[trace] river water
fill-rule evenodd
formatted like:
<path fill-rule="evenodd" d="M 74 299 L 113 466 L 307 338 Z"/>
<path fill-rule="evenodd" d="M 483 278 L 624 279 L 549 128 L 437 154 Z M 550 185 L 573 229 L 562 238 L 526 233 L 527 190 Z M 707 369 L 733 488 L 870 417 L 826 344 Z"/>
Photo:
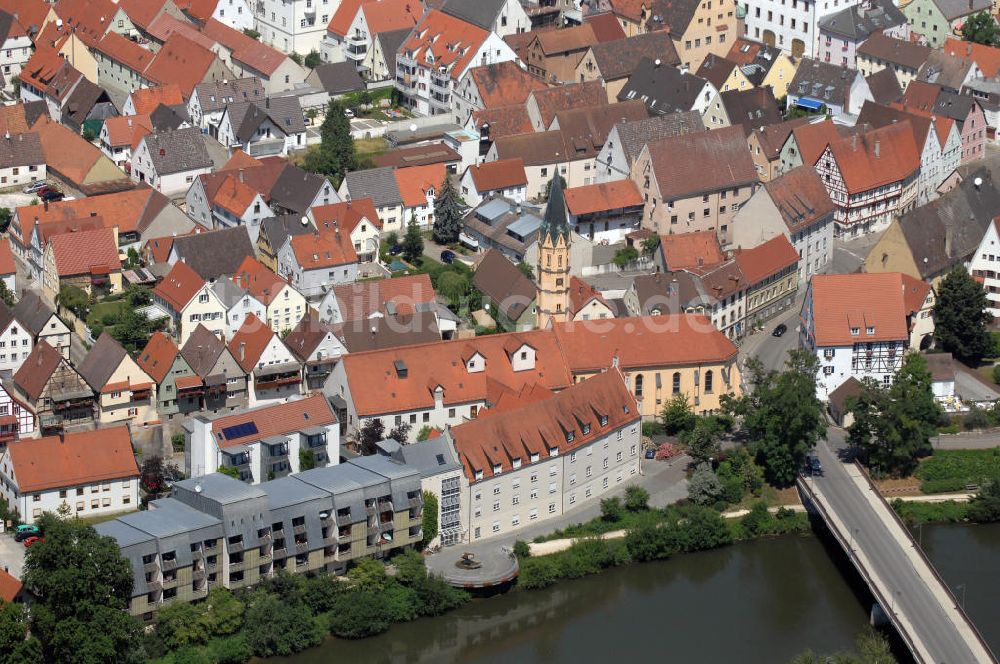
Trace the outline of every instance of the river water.
<path fill-rule="evenodd" d="M 806 649 L 827 653 L 848 648 L 867 623 L 872 599 L 841 552 L 822 536 L 791 536 L 741 544 L 714 551 L 681 556 L 669 561 L 629 566 L 584 579 L 560 583 L 548 590 L 515 593 L 474 602 L 445 616 L 394 626 L 388 633 L 361 641 L 328 640 L 323 646 L 283 661 L 293 664 L 316 664 L 340 661 L 362 664 L 411 664 L 426 662 L 549 664 L 556 663 L 651 661 L 763 664 L 781 664 Z M 964 583 L 966 608 L 994 650 L 1000 653 L 1000 525 L 924 527 L 920 538 L 941 574 L 961 598 Z"/>

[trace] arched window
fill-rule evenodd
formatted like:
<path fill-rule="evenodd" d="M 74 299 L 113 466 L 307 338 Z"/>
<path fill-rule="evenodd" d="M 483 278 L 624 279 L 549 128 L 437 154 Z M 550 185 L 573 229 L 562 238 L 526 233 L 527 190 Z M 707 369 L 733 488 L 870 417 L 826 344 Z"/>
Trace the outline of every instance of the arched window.
<path fill-rule="evenodd" d="M 713 370 L 708 370 L 705 374 L 705 393 L 713 393 Z"/>
<path fill-rule="evenodd" d="M 678 372 L 674 372 L 672 379 L 672 390 L 673 394 L 678 394 L 681 390 L 681 374 Z"/>
<path fill-rule="evenodd" d="M 643 374 L 637 374 L 635 381 L 635 389 L 634 391 L 636 398 L 641 398 L 643 393 Z"/>

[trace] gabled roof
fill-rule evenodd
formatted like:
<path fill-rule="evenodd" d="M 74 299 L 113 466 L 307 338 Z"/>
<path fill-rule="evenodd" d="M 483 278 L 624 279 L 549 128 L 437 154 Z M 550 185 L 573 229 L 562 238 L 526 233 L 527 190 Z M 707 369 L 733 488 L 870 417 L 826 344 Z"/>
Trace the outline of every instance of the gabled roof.
<path fill-rule="evenodd" d="M 87 357 L 76 367 L 79 373 L 93 390 L 100 392 L 106 386 L 109 380 L 127 355 L 126 349 L 105 330 L 87 353 Z"/>
<path fill-rule="evenodd" d="M 110 0 L 59 0 L 54 7 L 56 13 L 63 22 L 63 30 L 69 32 L 70 30 L 88 46 L 94 46 L 110 28 L 110 23 L 116 12 L 116 5 Z"/>
<path fill-rule="evenodd" d="M 287 135 L 305 132 L 304 116 L 297 96 L 283 96 L 281 97 L 267 97 L 263 101 L 235 102 L 229 105 L 226 110 L 230 117 L 236 138 L 245 143 L 252 141 L 258 135 L 258 129 L 268 120 L 276 127 Z"/>
<path fill-rule="evenodd" d="M 521 186 L 527 186 L 527 177 L 524 167 L 524 161 L 518 158 L 513 158 L 469 166 L 468 170 L 477 191 L 481 195 L 487 192 L 496 191 Z"/>
<path fill-rule="evenodd" d="M 576 83 L 535 90 L 530 93 L 529 99 L 533 99 L 538 109 L 543 128 L 549 128 L 557 112 L 577 108 L 584 108 L 608 104 L 607 94 L 600 81 L 595 81 Z"/>
<path fill-rule="evenodd" d="M 129 479 L 138 478 L 139 474 L 127 425 L 121 425 L 98 430 L 51 436 L 35 439 L 18 440 L 9 444 L 8 450 L 19 492 L 30 493 L 65 487 L 81 486 L 117 479 Z"/>
<path fill-rule="evenodd" d="M 951 90 L 958 91 L 962 89 L 968 76 L 977 70 L 975 62 L 964 57 L 949 54 L 942 51 L 933 51 L 928 57 L 926 61 L 917 74 L 917 80 L 928 82 Z"/>
<path fill-rule="evenodd" d="M 314 69 L 314 73 L 324 91 L 331 95 L 338 95 L 357 90 L 362 89 L 364 84 L 353 61 L 334 63 L 325 63 Z"/>
<path fill-rule="evenodd" d="M 721 93 L 721 99 L 731 123 L 741 126 L 747 136 L 755 130 L 765 126 L 777 124 L 782 122 L 782 113 L 770 87 L 725 91 Z"/>
<path fill-rule="evenodd" d="M 477 90 L 484 108 L 490 108 L 515 104 L 523 104 L 533 90 L 543 89 L 547 87 L 545 82 L 530 74 L 513 61 L 505 61 L 471 68 L 468 74 Z"/>
<path fill-rule="evenodd" d="M 224 229 L 175 238 L 171 252 L 176 254 L 179 260 L 183 260 L 204 279 L 216 278 L 222 275 L 233 275 L 246 256 L 254 256 L 254 250 L 245 227 L 240 226 L 229 229 Z"/>
<path fill-rule="evenodd" d="M 932 51 L 930 47 L 915 42 L 897 39 L 888 36 L 881 32 L 876 32 L 857 48 L 858 55 L 876 59 L 892 64 L 902 65 L 910 69 L 917 70 L 926 62 Z"/>
<path fill-rule="evenodd" d="M 909 338 L 904 301 L 904 290 L 900 273 L 856 273 L 832 275 L 814 274 L 811 281 L 812 297 L 812 312 L 816 345 L 822 347 L 852 345 L 856 343 L 883 341 L 903 341 Z M 857 335 L 851 333 L 852 328 L 859 330 Z M 865 297 L 859 298 L 858 293 L 864 293 Z"/>
<path fill-rule="evenodd" d="M 987 12 L 991 12 L 993 8 L 993 3 L 989 0 L 931 0 L 949 22 L 956 19 L 978 13 L 983 11 Z"/>
<path fill-rule="evenodd" d="M 797 265 L 799 260 L 798 252 L 784 234 L 778 234 L 773 238 L 755 247 L 748 249 L 740 249 L 735 252 L 735 259 L 746 280 L 747 285 L 757 284 L 789 267 Z"/>
<path fill-rule="evenodd" d="M 616 123 L 619 139 L 629 165 L 633 163 L 647 143 L 652 141 L 682 134 L 705 131 L 704 123 L 699 113 L 695 111 L 683 111 L 634 120 Z"/>
<path fill-rule="evenodd" d="M 536 287 L 505 255 L 494 249 L 489 249 L 479 260 L 472 284 L 482 293 L 490 298 L 494 306 L 511 321 L 517 321 L 536 298 Z"/>
<path fill-rule="evenodd" d="M 166 377 L 170 371 L 179 351 L 178 347 L 172 338 L 160 331 L 156 331 L 151 337 L 144 349 L 138 354 L 136 361 L 140 368 L 148 374 L 159 385 Z"/>
<path fill-rule="evenodd" d="M 472 120 L 476 129 L 480 131 L 483 137 L 493 140 L 507 136 L 529 133 L 533 131 L 531 119 L 526 106 L 520 103 L 511 105 L 489 108 L 478 111 L 472 112 Z"/>
<path fill-rule="evenodd" d="M 791 233 L 795 233 L 829 217 L 833 212 L 835 207 L 819 175 L 812 166 L 803 165 L 789 171 L 781 176 L 763 184 L 764 188 L 781 215 L 782 219 Z"/>
<path fill-rule="evenodd" d="M 945 54 L 972 60 L 977 64 L 982 73 L 983 77 L 988 78 L 995 77 L 1000 69 L 1000 48 L 983 44 L 961 40 L 948 36 L 942 48 Z"/>
<path fill-rule="evenodd" d="M 842 131 L 841 127 L 828 118 L 820 122 L 807 123 L 794 127 L 792 131 L 798 150 L 804 164 L 814 166 L 829 144 L 838 140 L 848 132 L 846 130 Z"/>
<path fill-rule="evenodd" d="M 327 182 L 324 176 L 306 171 L 296 166 L 289 164 L 283 159 L 278 158 L 271 160 L 278 164 L 286 164 L 271 187 L 270 199 L 282 207 L 295 212 L 303 213 L 308 209 Z"/>
<path fill-rule="evenodd" d="M 334 333 L 332 328 L 321 322 L 315 309 L 310 308 L 307 312 L 291 330 L 285 338 L 284 343 L 296 358 L 301 362 L 307 362 L 312 354 L 327 336 Z"/>
<path fill-rule="evenodd" d="M 357 171 L 348 172 L 344 179 L 349 193 L 352 199 L 371 198 L 377 207 L 396 206 L 402 204 L 402 197 L 394 173 L 394 169 L 390 167 L 384 167 Z"/>
<path fill-rule="evenodd" d="M 337 423 L 337 418 L 326 398 L 321 393 L 283 403 L 256 408 L 232 415 L 228 415 L 211 420 L 211 429 L 219 447 L 226 448 L 275 436 L 287 434 L 318 426 L 324 427 Z M 253 423 L 253 427 L 235 428 L 239 425 Z M 252 428 L 255 433 L 238 434 Z"/>
<path fill-rule="evenodd" d="M 14 316 L 33 337 L 37 337 L 56 313 L 36 291 L 26 290 L 12 309 Z"/>
<path fill-rule="evenodd" d="M 709 54 L 702 62 L 695 74 L 700 77 L 712 83 L 717 90 L 722 90 L 724 84 L 728 81 L 734 70 L 738 67 L 737 63 L 725 57 Z"/>
<path fill-rule="evenodd" d="M 78 134 L 45 116 L 38 119 L 32 128 L 40 137 L 48 169 L 66 180 L 86 194 L 102 193 L 134 188 L 132 181 L 104 155 L 99 148 L 84 139 Z M 102 165 L 102 169 L 94 169 L 98 165 Z"/>
<path fill-rule="evenodd" d="M 312 208 L 312 213 L 318 232 L 333 232 L 337 227 L 344 233 L 351 234 L 357 226 L 365 220 L 377 229 L 382 229 L 382 222 L 371 198 L 361 198 Z"/>
<path fill-rule="evenodd" d="M 30 354 L 22 363 L 20 367 L 13 375 L 13 381 L 32 401 L 36 401 L 41 395 L 47 383 L 61 363 L 65 361 L 60 352 L 47 343 L 44 339 L 40 339 L 34 346 Z"/>
<path fill-rule="evenodd" d="M 375 0 L 342 0 L 333 14 L 327 26 L 327 32 L 341 37 L 345 37 L 361 6 L 365 1 L 370 2 Z"/>
<path fill-rule="evenodd" d="M 381 33 L 413 28 L 419 21 L 423 13 L 423 4 L 417 0 L 380 0 L 376 2 L 366 2 L 362 4 L 361 10 L 365 16 L 366 23 L 371 34 L 376 35 Z"/>
<path fill-rule="evenodd" d="M 105 273 L 112 271 L 120 270 L 121 266 L 114 228 L 97 228 L 73 233 L 56 234 L 50 238 L 49 244 L 53 251 L 57 272 L 60 277 Z"/>
<path fill-rule="evenodd" d="M 332 267 L 357 263 L 358 259 L 352 243 L 346 233 L 340 233 L 332 232 L 297 235 L 290 238 L 289 242 L 297 263 L 302 270 L 327 269 Z"/>
<path fill-rule="evenodd" d="M 590 25 L 594 32 L 595 40 L 599 43 L 621 40 L 626 37 L 625 32 L 618 20 L 612 13 L 603 13 L 584 16 L 584 23 Z"/>
<path fill-rule="evenodd" d="M 183 261 L 178 260 L 171 268 L 165 277 L 153 290 L 153 294 L 167 302 L 176 312 L 181 312 L 206 283 L 202 277 Z"/>
<path fill-rule="evenodd" d="M 197 375 L 204 379 L 216 365 L 220 357 L 224 352 L 228 352 L 225 343 L 213 333 L 199 323 L 182 348 L 180 352 L 183 358 Z"/>
<path fill-rule="evenodd" d="M 265 94 L 261 80 L 256 77 L 246 77 L 220 81 L 216 80 L 204 82 L 197 85 L 195 89 L 202 112 L 206 113 L 222 110 L 227 104 L 239 101 L 253 101 L 262 100 Z"/>
<path fill-rule="evenodd" d="M 720 264 L 726 260 L 714 231 L 695 231 L 695 232 L 661 235 L 660 249 L 666 269 L 670 271 L 687 270 L 694 272 L 699 272 Z"/>
<path fill-rule="evenodd" d="M 768 161 L 772 161 L 778 157 L 782 148 L 795 128 L 809 123 L 810 119 L 806 116 L 758 128 L 754 130 L 752 135 L 755 136 L 763 154 Z"/>
<path fill-rule="evenodd" d="M 133 41 L 124 37 L 120 34 L 112 31 L 107 33 L 93 49 L 106 55 L 119 65 L 123 65 L 140 74 L 145 71 L 149 64 L 154 59 L 155 53 L 148 49 L 144 48 Z"/>
<path fill-rule="evenodd" d="M 908 120 L 854 136 L 842 138 L 830 144 L 829 148 L 836 162 L 849 193 L 859 193 L 908 178 L 920 169 L 920 150 L 917 146 Z"/>
<path fill-rule="evenodd" d="M 581 51 L 597 41 L 592 27 L 588 22 L 580 25 L 570 27 L 568 26 L 558 30 L 538 31 L 535 37 L 543 54 L 547 56 L 554 56 L 576 51 Z"/>
<path fill-rule="evenodd" d="M 247 291 L 266 306 L 270 305 L 274 299 L 284 287 L 288 286 L 287 282 L 269 269 L 252 256 L 247 256 L 232 277 L 232 282 L 242 289 Z"/>
<path fill-rule="evenodd" d="M 426 205 L 428 192 L 433 192 L 434 197 L 439 192 L 447 175 L 443 162 L 424 166 L 418 166 L 395 169 L 393 173 L 401 196 L 404 207 L 416 207 Z"/>
<path fill-rule="evenodd" d="M 447 67 L 450 78 L 457 80 L 472 60 L 479 48 L 490 34 L 484 29 L 438 10 L 432 10 L 425 14 L 401 48 L 403 53 L 412 53 L 414 58 L 420 65 L 430 68 Z"/>
<path fill-rule="evenodd" d="M 812 58 L 803 58 L 799 65 L 793 78 L 788 87 L 788 94 L 814 99 L 825 104 L 836 104 L 846 109 L 850 98 L 851 87 L 858 75 L 857 71 L 841 67 Z"/>
<path fill-rule="evenodd" d="M 297 214 L 288 214 L 264 219 L 261 223 L 260 234 L 276 252 L 281 247 L 289 236 L 315 232 L 316 228 L 310 223 L 302 223 L 302 216 Z"/>
<path fill-rule="evenodd" d="M 428 309 L 435 301 L 435 293 L 428 274 L 417 274 L 396 278 L 352 283 L 335 286 L 333 290 L 343 323 L 369 319 L 374 314 L 381 313 L 385 315 L 410 315 L 416 312 Z"/>
<path fill-rule="evenodd" d="M 117 227 L 120 234 L 142 232 L 144 220 L 156 215 L 170 204 L 168 199 L 148 187 L 139 187 L 127 191 L 52 202 L 47 205 L 41 204 L 19 208 L 19 219 L 21 235 L 25 237 L 31 233 L 31 222 L 36 219 L 41 227 L 60 222 L 78 221 L 95 218 L 100 218 L 105 227 Z"/>
<path fill-rule="evenodd" d="M 904 93 L 903 100 L 904 105 L 918 110 L 930 112 L 935 104 L 941 91 L 941 87 L 935 84 L 930 83 L 914 79 L 908 84 Z"/>
<path fill-rule="evenodd" d="M 665 114 L 681 111 L 690 111 L 700 97 L 708 81 L 665 64 L 657 66 L 653 60 L 643 58 L 619 93 L 617 99 L 621 101 L 636 99 L 641 100 L 646 104 L 651 114 Z"/>
<path fill-rule="evenodd" d="M 243 324 L 228 344 L 229 350 L 243 370 L 248 374 L 252 372 L 258 361 L 272 339 L 276 336 L 272 329 L 258 318 L 255 314 L 251 313 L 246 316 Z"/>
<path fill-rule="evenodd" d="M 108 118 L 104 121 L 104 126 L 107 130 L 108 142 L 112 147 L 129 146 L 137 145 L 139 140 L 153 130 L 148 115 L 138 115 L 136 116 L 116 116 Z"/>
<path fill-rule="evenodd" d="M 119 0 L 119 6 L 125 13 L 133 24 L 143 29 L 147 28 L 152 21 L 165 10 L 167 3 L 160 0 Z"/>
<path fill-rule="evenodd" d="M 276 72 L 278 68 L 288 60 L 288 56 L 274 48 L 258 41 L 220 22 L 214 18 L 210 18 L 203 26 L 202 32 L 231 51 L 233 58 L 268 77 Z"/>
<path fill-rule="evenodd" d="M 177 84 L 185 97 L 190 97 L 196 85 L 204 81 L 209 70 L 217 58 L 215 53 L 183 35 L 177 33 L 170 36 L 160 49 L 144 73 L 145 77 L 160 84 L 171 83 Z"/>
<path fill-rule="evenodd" d="M 959 94 L 950 91 L 942 90 L 937 99 L 931 112 L 951 119 L 957 122 L 961 128 L 968 119 L 977 109 L 978 103 L 971 95 Z"/>
<path fill-rule="evenodd" d="M 567 209 L 569 213 L 577 216 L 599 212 L 618 210 L 643 205 L 644 200 L 635 182 L 629 178 L 624 180 L 607 182 L 564 189 Z"/>
<path fill-rule="evenodd" d="M 569 296 L 570 302 L 568 312 L 571 316 L 582 310 L 590 301 L 595 300 L 610 308 L 607 302 L 598 290 L 578 277 L 571 275 L 570 280 Z"/>
<path fill-rule="evenodd" d="M 595 62 L 604 81 L 613 80 L 629 76 L 643 59 L 659 60 L 668 66 L 677 66 L 681 62 L 668 32 L 657 31 L 615 40 L 592 44 L 591 49 Z"/>
<path fill-rule="evenodd" d="M 672 199 L 684 198 L 701 193 L 749 185 L 757 182 L 757 174 L 741 126 L 732 126 L 711 131 L 681 135 L 662 139 L 647 145 L 652 166 L 662 197 Z M 676 155 L 685 155 L 685 159 L 678 159 Z"/>
<path fill-rule="evenodd" d="M 39 135 L 33 132 L 13 134 L 4 134 L 0 140 L 0 168 L 5 169 L 16 167 L 25 167 L 38 166 L 45 163 L 44 153 Z"/>
<path fill-rule="evenodd" d="M 493 26 L 505 4 L 505 0 L 446 0 L 441 7 L 441 11 L 488 31 L 492 30 Z"/>
<path fill-rule="evenodd" d="M 866 81 L 874 101 L 880 104 L 888 104 L 900 101 L 904 95 L 898 79 L 892 68 L 886 67 L 866 77 Z"/>
<path fill-rule="evenodd" d="M 366 321 L 355 321 L 351 324 L 336 325 L 336 333 L 349 353 L 355 353 L 437 342 L 442 339 L 435 313 L 430 310 L 404 315 L 374 317 Z"/>
<path fill-rule="evenodd" d="M 149 88 L 142 88 L 131 92 L 130 96 L 137 115 L 148 115 L 161 105 L 173 106 L 184 103 L 184 96 L 180 87 L 176 83 L 171 83 Z"/>
<path fill-rule="evenodd" d="M 901 26 L 907 23 L 906 16 L 895 6 L 891 0 L 870 0 L 867 6 L 860 4 L 850 6 L 822 17 L 818 24 L 821 32 L 828 33 L 842 37 L 854 42 L 859 42 L 864 40 L 874 33 L 881 33 L 890 28 Z"/>
<path fill-rule="evenodd" d="M 149 134 L 141 140 L 146 144 L 152 164 L 158 176 L 200 169 L 211 168 L 213 164 L 200 129 L 195 126 L 176 130 Z"/>
<path fill-rule="evenodd" d="M 17 268 L 13 254 L 10 245 L 9 239 L 2 239 L 0 242 L 0 275 L 12 275 L 16 273 Z"/>

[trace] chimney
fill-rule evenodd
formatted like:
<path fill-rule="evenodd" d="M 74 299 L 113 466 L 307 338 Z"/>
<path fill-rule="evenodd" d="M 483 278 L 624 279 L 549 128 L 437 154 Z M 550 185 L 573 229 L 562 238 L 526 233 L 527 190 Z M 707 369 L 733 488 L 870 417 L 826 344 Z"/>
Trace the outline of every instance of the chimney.
<path fill-rule="evenodd" d="M 45 212 L 48 212 L 49 208 L 49 201 L 44 199 L 43 204 Z"/>
<path fill-rule="evenodd" d="M 243 183 L 245 182 L 244 171 L 245 170 L 241 169 L 239 171 L 239 180 L 242 184 Z"/>
<path fill-rule="evenodd" d="M 875 157 L 878 158 L 880 157 L 880 141 L 881 140 L 877 139 L 875 140 L 874 149 Z"/>
<path fill-rule="evenodd" d="M 852 150 L 856 151 L 857 149 L 857 136 L 855 133 L 852 137 Z"/>
<path fill-rule="evenodd" d="M 245 342 L 241 341 L 239 347 L 239 358 L 241 362 L 245 360 Z"/>

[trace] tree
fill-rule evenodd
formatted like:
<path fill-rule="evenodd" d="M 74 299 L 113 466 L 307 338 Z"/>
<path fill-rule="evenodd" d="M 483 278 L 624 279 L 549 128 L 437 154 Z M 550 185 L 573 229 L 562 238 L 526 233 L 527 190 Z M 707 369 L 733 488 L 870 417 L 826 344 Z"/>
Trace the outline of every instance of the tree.
<path fill-rule="evenodd" d="M 678 435 L 691 430 L 695 427 L 697 420 L 686 394 L 678 392 L 671 397 L 664 406 L 661 415 L 665 433 L 669 435 Z"/>
<path fill-rule="evenodd" d="M 238 480 L 242 479 L 241 478 L 240 471 L 236 468 L 232 466 L 220 466 L 217 471 L 218 472 Z"/>
<path fill-rule="evenodd" d="M 4 281 L 0 280 L 0 299 L 9 307 L 13 307 L 15 303 L 14 297 L 14 293 L 9 290 L 6 285 Z"/>
<path fill-rule="evenodd" d="M 127 259 L 123 267 L 126 269 L 133 269 L 141 266 L 142 264 L 141 258 L 138 252 L 134 247 L 130 247 L 127 252 Z"/>
<path fill-rule="evenodd" d="M 148 493 L 158 493 L 164 491 L 167 487 L 167 481 L 180 476 L 180 472 L 175 464 L 168 463 L 164 463 L 160 457 L 155 456 L 145 457 L 140 468 L 141 486 Z"/>
<path fill-rule="evenodd" d="M 57 297 L 59 305 L 73 312 L 79 318 L 85 318 L 89 302 L 89 297 L 85 291 L 75 286 L 62 286 Z"/>
<path fill-rule="evenodd" d="M 405 260 L 412 264 L 423 255 L 424 243 L 419 228 L 411 212 L 411 216 L 402 242 L 402 253 Z"/>
<path fill-rule="evenodd" d="M 385 241 L 387 247 L 392 248 L 399 244 L 399 239 L 398 235 L 394 230 L 386 236 Z"/>
<path fill-rule="evenodd" d="M 532 266 L 526 262 L 522 260 L 516 266 L 523 275 L 530 280 L 534 281 L 534 271 Z"/>
<path fill-rule="evenodd" d="M 423 498 L 422 519 L 423 543 L 426 545 L 437 537 L 439 528 L 438 519 L 439 503 L 436 495 L 428 491 L 423 491 Z"/>
<path fill-rule="evenodd" d="M 614 496 L 600 500 L 600 509 L 602 518 L 606 521 L 613 522 L 620 521 L 623 515 L 623 507 L 619 497 Z"/>
<path fill-rule="evenodd" d="M 89 142 L 93 142 L 97 137 L 97 136 L 93 129 L 89 127 L 84 127 L 82 133 L 82 137 L 85 141 Z"/>
<path fill-rule="evenodd" d="M 416 438 L 417 442 L 425 441 L 429 438 L 431 433 L 434 429 L 429 425 L 423 425 L 419 431 Z"/>
<path fill-rule="evenodd" d="M 255 40 L 259 40 L 260 34 L 258 31 L 251 28 L 246 28 L 242 31 L 245 35 Z"/>
<path fill-rule="evenodd" d="M 620 269 L 624 269 L 628 265 L 638 259 L 639 255 L 638 251 L 633 247 L 625 247 L 617 251 L 612 260 L 615 265 Z"/>
<path fill-rule="evenodd" d="M 710 505 L 718 501 L 723 496 L 723 485 L 719 479 L 707 464 L 703 464 L 698 467 L 689 480 L 688 490 L 689 498 L 695 503 L 701 505 Z"/>
<path fill-rule="evenodd" d="M 413 426 L 408 423 L 402 421 L 391 429 L 386 437 L 394 440 L 404 445 L 408 441 L 410 432 Z"/>
<path fill-rule="evenodd" d="M 336 601 L 334 609 L 331 613 L 330 628 L 331 633 L 339 638 L 356 639 L 364 638 L 387 631 L 390 625 L 388 602 L 384 595 L 365 592 L 352 592 L 341 595 Z"/>
<path fill-rule="evenodd" d="M 434 241 L 440 244 L 450 244 L 458 241 L 463 225 L 463 220 L 467 207 L 447 174 L 434 203 L 434 211 L 433 234 Z"/>
<path fill-rule="evenodd" d="M 274 595 L 258 590 L 252 597 L 246 612 L 244 631 L 247 643 L 254 655 L 259 657 L 286 656 L 317 645 L 322 641 L 324 629 L 314 618 L 303 602 L 289 605 L 282 602 Z"/>
<path fill-rule="evenodd" d="M 348 171 L 357 169 L 357 158 L 354 141 L 351 135 L 350 123 L 345 114 L 345 110 L 340 100 L 333 100 L 329 102 L 324 120 L 320 128 L 321 144 L 307 153 L 304 165 L 306 170 L 330 176 L 337 187 Z"/>
<path fill-rule="evenodd" d="M 314 69 L 322 64 L 322 60 L 321 56 L 319 52 L 315 50 L 311 50 L 304 58 L 304 65 L 310 69 Z"/>
<path fill-rule="evenodd" d="M 646 256 L 653 256 L 660 245 L 660 237 L 657 235 L 653 235 L 642 242 L 642 254 Z"/>
<path fill-rule="evenodd" d="M 721 450 L 720 442 L 724 429 L 717 419 L 710 416 L 697 418 L 694 428 L 681 434 L 681 439 L 687 446 L 688 455 L 699 463 L 711 462 L 712 458 L 718 460 Z"/>
<path fill-rule="evenodd" d="M 552 183 L 557 180 L 559 182 L 562 189 L 566 189 L 566 180 L 561 175 L 557 175 L 556 178 L 550 179 L 546 185 L 545 192 L 545 197 L 547 201 L 551 191 Z"/>
<path fill-rule="evenodd" d="M 851 401 L 851 411 L 855 420 L 849 429 L 849 443 L 860 450 L 863 458 L 876 474 L 907 475 L 916 467 L 917 458 L 931 452 L 930 439 L 943 412 L 933 396 L 931 375 L 926 361 L 921 355 L 913 353 L 906 356 L 890 387 L 884 388 L 867 379 L 861 394 Z"/>
<path fill-rule="evenodd" d="M 316 467 L 316 456 L 314 451 L 306 449 L 300 448 L 299 454 L 300 466 L 300 471 L 310 470 Z"/>
<path fill-rule="evenodd" d="M 968 515 L 971 520 L 983 523 L 1000 521 L 1000 477 L 995 477 L 982 485 L 979 493 L 970 501 Z"/>
<path fill-rule="evenodd" d="M 242 627 L 245 610 L 245 605 L 232 594 L 228 589 L 217 587 L 209 591 L 208 595 L 203 604 L 205 610 L 200 619 L 210 634 L 217 637 L 236 634 Z"/>
<path fill-rule="evenodd" d="M 11 656 L 25 640 L 28 630 L 28 620 L 23 605 L 18 603 L 4 603 L 0 608 L 0 662 L 7 662 Z"/>
<path fill-rule="evenodd" d="M 169 649 L 175 650 L 194 645 L 202 645 L 208 641 L 209 633 L 202 619 L 203 610 L 200 605 L 195 605 L 188 602 L 176 602 L 165 607 L 159 612 L 156 625 L 157 633 Z"/>
<path fill-rule="evenodd" d="M 725 399 L 724 405 L 729 415 L 741 415 L 750 437 L 750 448 L 769 482 L 785 487 L 793 483 L 809 452 L 826 433 L 825 408 L 816 395 L 816 376 L 819 366 L 817 358 L 805 350 L 798 349 L 790 352 L 783 372 L 766 370 L 760 361 L 753 357 L 748 360 L 744 375 L 749 377 L 754 391 L 738 399 Z"/>
<path fill-rule="evenodd" d="M 122 309 L 116 316 L 114 326 L 108 331 L 124 348 L 132 354 L 136 354 L 144 348 L 156 327 L 148 318 L 131 307 Z"/>
<path fill-rule="evenodd" d="M 958 359 L 967 363 L 976 363 L 993 352 L 994 343 L 987 327 L 992 321 L 992 316 L 986 311 L 987 303 L 986 294 L 982 286 L 973 280 L 963 266 L 956 266 L 945 278 L 940 285 L 934 310 L 935 326 L 935 338 L 942 349 L 953 354 Z"/>
<path fill-rule="evenodd" d="M 371 558 L 364 558 L 346 573 L 356 591 L 377 593 L 385 590 L 390 581 L 383 563 Z"/>
<path fill-rule="evenodd" d="M 9 226 L 12 219 L 13 213 L 11 209 L 4 207 L 0 207 L 0 233 L 6 232 Z"/>
<path fill-rule="evenodd" d="M 303 63 L 303 59 L 302 55 L 294 51 L 287 56 L 295 63 L 301 66 Z"/>
<path fill-rule="evenodd" d="M 967 19 L 963 25 L 962 30 L 962 37 L 966 41 L 993 46 L 1000 46 L 1000 28 L 991 14 L 985 11 L 981 11 Z"/>
<path fill-rule="evenodd" d="M 366 455 L 374 454 L 376 450 L 375 445 L 379 442 L 384 439 L 384 425 L 380 418 L 365 420 L 358 433 L 358 441 L 361 452 L 361 454 Z"/>
<path fill-rule="evenodd" d="M 628 485 L 625 490 L 625 495 L 624 504 L 627 511 L 636 512 L 644 511 L 648 509 L 649 493 L 646 489 L 636 485 Z"/>
<path fill-rule="evenodd" d="M 458 272 L 452 271 L 446 271 L 439 276 L 436 290 L 438 294 L 444 297 L 449 306 L 457 308 L 468 291 L 470 284 L 468 278 Z"/>

